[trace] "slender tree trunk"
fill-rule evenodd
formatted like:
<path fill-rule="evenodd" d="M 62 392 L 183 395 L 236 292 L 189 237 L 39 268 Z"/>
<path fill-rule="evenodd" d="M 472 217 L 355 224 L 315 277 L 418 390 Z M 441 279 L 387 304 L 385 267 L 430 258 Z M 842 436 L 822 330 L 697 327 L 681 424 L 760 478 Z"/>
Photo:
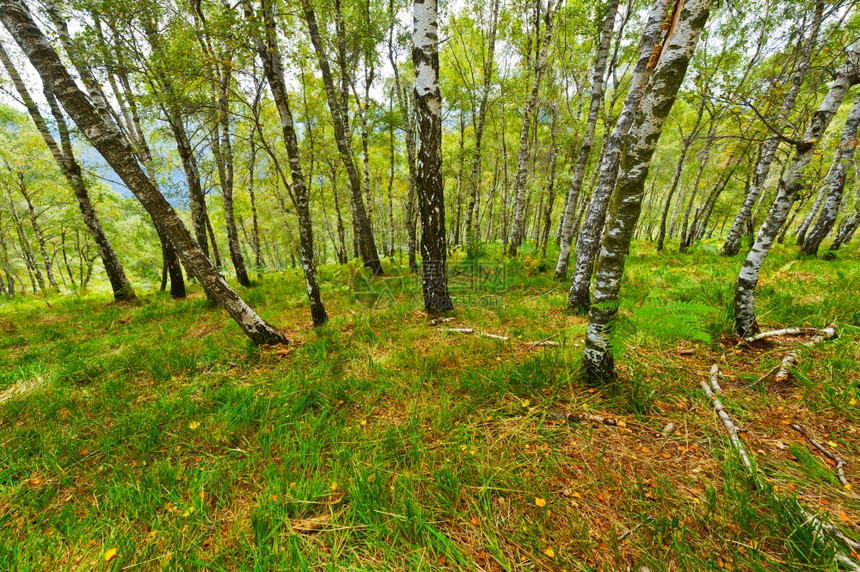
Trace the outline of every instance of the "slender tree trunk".
<path fill-rule="evenodd" d="M 390 20 L 388 46 L 389 61 L 392 67 L 394 79 L 394 86 L 397 96 L 403 124 L 405 144 L 407 152 L 407 163 L 409 172 L 407 195 L 404 211 L 404 222 L 407 232 L 408 263 L 411 272 L 417 272 L 418 268 L 416 255 L 417 243 L 414 211 L 415 197 L 415 188 L 417 175 L 415 141 L 414 113 L 412 113 L 405 90 L 401 83 L 398 65 L 395 54 L 393 34 L 396 17 L 394 6 L 394 0 L 389 1 L 389 16 Z"/>
<path fill-rule="evenodd" d="M 722 256 L 734 256 L 739 252 L 741 238 L 746 234 L 745 230 L 750 226 L 753 208 L 761 195 L 767 182 L 772 162 L 781 141 L 780 135 L 772 135 L 763 145 L 752 181 L 752 185 L 740 209 L 733 222 L 728 236 L 721 251 Z M 801 61 L 793 78 L 793 82 L 780 107 L 779 116 L 787 116 L 792 110 L 811 62 L 812 56 L 815 50 L 823 17 L 824 0 L 816 0 L 815 9 L 809 39 L 806 43 Z"/>
<path fill-rule="evenodd" d="M 331 112 L 337 148 L 347 172 L 350 188 L 350 195 L 352 203 L 354 232 L 357 242 L 358 249 L 364 264 L 375 276 L 383 273 L 370 223 L 362 196 L 360 179 L 355 165 L 351 143 L 351 135 L 347 124 L 346 107 L 343 101 L 339 104 L 329 63 L 319 31 L 315 13 L 309 0 L 302 0 L 303 13 L 317 57 L 324 83 L 329 107 Z M 344 100 L 348 95 L 348 91 L 343 89 L 341 96 Z"/>
<path fill-rule="evenodd" d="M 212 148 L 217 163 L 219 179 L 221 184 L 225 216 L 225 223 L 228 241 L 228 249 L 236 274 L 237 281 L 243 286 L 250 286 L 250 282 L 242 255 L 239 243 L 239 237 L 235 219 L 233 198 L 234 182 L 234 166 L 230 127 L 229 90 L 232 77 L 230 62 L 222 69 L 217 91 L 219 118 L 212 137 L 213 144 Z"/>
<path fill-rule="evenodd" d="M 624 141 L 631 127 L 642 100 L 652 72 L 659 61 L 660 54 L 657 50 L 663 37 L 663 28 L 669 0 L 654 0 L 640 43 L 638 58 L 634 68 L 630 86 L 623 107 L 610 136 L 604 145 L 604 154 L 600 165 L 598 178 L 581 227 L 576 245 L 576 262 L 568 298 L 568 310 L 582 313 L 590 307 L 590 284 L 596 256 L 610 198 L 614 190 L 621 160 Z"/>
<path fill-rule="evenodd" d="M 838 233 L 830 247 L 831 252 L 840 249 L 841 245 L 849 241 L 860 226 L 860 207 L 858 207 L 850 218 L 848 218 Z"/>
<path fill-rule="evenodd" d="M 256 131 L 255 126 L 252 126 L 249 135 L 249 152 L 248 175 L 248 190 L 252 216 L 252 227 L 251 244 L 255 257 L 255 264 L 258 274 L 262 273 L 263 264 L 261 252 L 258 213 L 256 202 L 255 176 L 256 156 L 257 152 L 255 135 Z"/>
<path fill-rule="evenodd" d="M 483 84 L 475 126 L 475 147 L 470 176 L 470 195 L 465 217 L 465 236 L 467 243 L 480 234 L 475 232 L 473 222 L 476 206 L 480 198 L 480 186 L 482 166 L 482 144 L 486 115 L 494 68 L 495 48 L 498 26 L 499 0 L 491 0 L 491 18 L 486 59 L 483 66 Z"/>
<path fill-rule="evenodd" d="M 422 264 L 422 285 L 425 309 L 428 313 L 438 313 L 453 310 L 453 304 L 448 292 L 446 263 L 447 255 L 445 220 L 444 187 L 442 175 L 442 100 L 439 82 L 437 0 L 413 0 L 413 61 L 416 71 L 414 94 L 416 123 L 419 146 L 417 156 L 417 190 L 422 232 L 421 244 Z"/>
<path fill-rule="evenodd" d="M 44 83 L 52 86 L 54 94 L 81 130 L 126 184 L 135 194 L 152 217 L 163 229 L 185 264 L 230 314 L 247 336 L 257 343 L 266 344 L 288 342 L 284 335 L 259 317 L 229 286 L 212 266 L 175 212 L 145 174 L 116 125 L 100 116 L 90 99 L 79 89 L 44 35 L 34 22 L 22 0 L 0 0 L 0 19 L 11 35 L 17 42 L 40 75 Z"/>
<path fill-rule="evenodd" d="M 513 257 L 517 256 L 517 251 L 525 236 L 526 214 L 526 183 L 530 150 L 529 139 L 532 119 L 538 104 L 540 87 L 545 69 L 548 62 L 551 43 L 554 17 L 561 5 L 561 0 L 556 1 L 555 7 L 549 0 L 544 18 L 544 34 L 540 49 L 535 61 L 534 78 L 532 88 L 524 110 L 523 122 L 520 139 L 520 146 L 517 157 L 517 169 L 514 184 L 513 194 L 514 198 L 514 218 L 508 254 Z"/>
<path fill-rule="evenodd" d="M 209 241 L 212 246 L 212 252 L 215 267 L 219 269 L 223 267 L 214 232 L 208 212 L 207 214 L 204 209 L 206 230 L 209 237 Z"/>
<path fill-rule="evenodd" d="M 556 279 L 566 279 L 573 236 L 573 230 L 577 205 L 579 200 L 586 169 L 591 153 L 599 112 L 603 105 L 604 95 L 604 78 L 607 60 L 619 4 L 619 0 L 609 0 L 603 28 L 600 36 L 592 83 L 592 90 L 583 140 L 575 165 L 573 177 L 563 212 L 560 230 L 560 251 L 555 273 Z M 631 83 L 631 91 L 636 86 Z"/>
<path fill-rule="evenodd" d="M 742 335 L 756 333 L 758 329 L 755 310 L 755 291 L 761 268 L 773 244 L 786 221 L 801 189 L 805 170 L 811 160 L 817 145 L 851 87 L 860 81 L 860 53 L 855 45 L 849 51 L 846 63 L 837 71 L 827 94 L 817 110 L 813 114 L 801 141 L 795 143 L 795 152 L 787 169 L 780 181 L 777 193 L 773 203 L 751 249 L 744 262 L 736 285 L 735 298 L 735 324 L 737 332 Z"/>
<path fill-rule="evenodd" d="M 551 107 L 551 122 L 550 135 L 551 139 L 550 154 L 550 171 L 547 189 L 547 198 L 543 213 L 543 231 L 539 241 L 542 251 L 542 258 L 546 258 L 546 253 L 548 245 L 550 229 L 552 222 L 552 212 L 555 200 L 555 181 L 558 155 L 557 142 L 558 112 L 558 104 L 554 103 Z"/>
<path fill-rule="evenodd" d="M 858 142 L 857 136 L 860 123 L 860 94 L 858 96 L 844 126 L 841 142 L 836 154 L 836 162 L 830 170 L 825 183 L 828 189 L 827 196 L 820 216 L 806 238 L 801 249 L 802 253 L 815 256 L 822 242 L 832 229 L 835 223 L 842 200 L 845 183 L 848 171 L 851 165 Z"/>
<path fill-rule="evenodd" d="M 56 123 L 60 141 L 58 145 L 20 76 L 0 44 L 0 59 L 13 81 L 18 92 L 38 130 L 68 182 L 77 200 L 82 217 L 96 244 L 116 300 L 134 300 L 135 293 L 116 254 L 110 244 L 102 228 L 101 223 L 90 200 L 80 167 L 74 155 L 68 128 L 64 117 L 51 91 L 45 85 L 44 94 Z"/>
<path fill-rule="evenodd" d="M 705 145 L 701 153 L 699 167 L 688 204 L 685 212 L 682 227 L 680 241 L 680 251 L 683 252 L 691 245 L 693 234 L 695 229 L 690 226 L 690 217 L 698 192 L 699 187 L 703 184 L 701 180 L 710 158 L 710 149 L 715 139 L 718 122 L 716 118 L 712 118 L 712 122 Z"/>
<path fill-rule="evenodd" d="M 292 183 L 288 189 L 298 216 L 300 245 L 299 255 L 304 275 L 314 325 L 319 326 L 325 323 L 328 318 L 321 297 L 320 290 L 316 276 L 316 264 L 314 259 L 313 236 L 313 228 L 309 204 L 309 196 L 301 166 L 298 142 L 288 98 L 274 18 L 275 14 L 270 0 L 261 0 L 262 17 L 264 22 L 265 39 L 256 39 L 257 52 L 264 65 L 264 70 L 278 111 L 289 161 Z M 253 12 L 249 0 L 245 0 L 245 16 L 253 20 Z"/>
<path fill-rule="evenodd" d="M 603 383 L 615 378 L 613 354 L 610 347 L 611 321 L 618 311 L 619 295 L 626 257 L 634 230 L 640 214 L 645 182 L 653 154 L 667 117 L 670 113 L 710 10 L 710 0 L 687 0 L 681 8 L 675 11 L 657 64 L 625 141 L 617 187 L 597 266 L 593 306 L 590 310 L 583 360 L 583 375 L 589 383 Z"/>

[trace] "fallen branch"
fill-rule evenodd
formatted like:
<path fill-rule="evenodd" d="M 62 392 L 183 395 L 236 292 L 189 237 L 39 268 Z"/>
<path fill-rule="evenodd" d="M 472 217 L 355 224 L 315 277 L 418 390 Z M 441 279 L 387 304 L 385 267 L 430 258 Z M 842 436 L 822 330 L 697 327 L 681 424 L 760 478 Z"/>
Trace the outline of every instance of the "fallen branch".
<path fill-rule="evenodd" d="M 562 414 L 551 410 L 550 415 L 560 420 L 566 421 L 567 423 L 584 422 L 590 422 L 618 428 L 631 432 L 631 427 L 650 433 L 654 438 L 664 438 L 669 436 L 664 433 L 654 430 L 647 426 L 637 423 L 629 423 L 623 420 L 609 417 L 603 417 L 598 415 L 585 413 L 580 414 L 567 412 Z"/>
<path fill-rule="evenodd" d="M 835 328 L 830 327 L 823 329 L 809 341 L 802 345 L 809 347 L 825 341 L 833 339 L 837 337 L 837 332 Z"/>
<path fill-rule="evenodd" d="M 469 335 L 473 334 L 480 337 L 495 339 L 503 341 L 509 341 L 511 337 L 478 331 L 472 328 L 446 328 L 446 331 L 451 332 L 460 333 L 465 335 Z M 534 347 L 556 347 L 560 346 L 559 342 L 550 341 L 552 337 L 556 337 L 559 335 L 558 334 L 536 342 L 528 342 L 527 345 Z"/>
<path fill-rule="evenodd" d="M 851 486 L 845 477 L 844 468 L 847 464 L 842 458 L 831 452 L 818 441 L 808 435 L 802 427 L 798 424 L 792 423 L 791 427 L 800 434 L 816 449 L 833 462 L 835 463 L 835 470 L 839 481 L 846 490 L 851 490 Z"/>
<path fill-rule="evenodd" d="M 813 333 L 818 333 L 824 331 L 816 328 L 786 328 L 788 329 L 783 329 L 764 332 L 745 338 L 746 343 L 752 343 L 759 340 L 772 337 L 787 336 L 806 334 Z"/>
<path fill-rule="evenodd" d="M 784 357 L 774 378 L 775 382 L 783 382 L 787 381 L 790 375 L 790 369 L 795 367 L 799 360 L 799 355 L 796 350 L 790 352 Z"/>
<path fill-rule="evenodd" d="M 437 325 L 441 323 L 449 323 L 455 320 L 455 318 L 453 317 L 440 317 L 442 318 L 437 318 L 431 319 L 428 323 L 428 325 L 433 326 Z"/>
<path fill-rule="evenodd" d="M 625 421 L 607 417 L 603 417 L 592 414 L 585 414 L 565 413 L 564 416 L 565 420 L 569 422 L 581 422 L 586 421 L 615 427 L 624 428 L 628 427 Z"/>
<path fill-rule="evenodd" d="M 637 530 L 645 524 L 653 520 L 653 517 L 647 515 L 646 520 L 637 524 L 637 525 L 618 536 L 617 541 L 619 543 L 621 542 L 631 535 Z"/>
<path fill-rule="evenodd" d="M 700 380 L 700 386 L 711 401 L 715 409 L 722 420 L 729 434 L 730 440 L 740 455 L 747 470 L 757 488 L 758 484 L 755 479 L 756 475 L 750 458 L 738 434 L 738 429 L 731 420 L 720 401 L 712 389 L 704 380 Z M 811 525 L 823 535 L 825 531 L 850 550 L 852 554 L 860 551 L 860 543 L 846 536 L 837 528 L 831 524 L 825 523 L 816 517 L 801 510 L 803 515 Z M 860 567 L 854 559 L 849 556 L 837 551 L 835 555 L 836 561 L 854 572 L 860 572 Z M 718 364 L 714 364 L 711 369 L 710 381 L 713 386 L 719 374 Z M 719 388 L 718 383 L 715 388 Z"/>
<path fill-rule="evenodd" d="M 700 380 L 700 385 L 708 398 L 710 399 L 718 415 L 721 419 L 729 434 L 730 441 L 738 452 L 746 468 L 754 479 L 755 475 L 752 462 L 739 436 L 739 431 L 724 408 L 723 405 L 715 393 L 721 391 L 716 379 L 719 374 L 719 368 L 717 364 L 714 364 L 711 369 L 710 379 L 715 391 L 714 392 L 704 380 Z"/>
<path fill-rule="evenodd" d="M 550 341 L 539 341 L 535 342 L 530 342 L 529 345 L 536 347 L 556 347 L 560 346 L 560 342 Z"/>
<path fill-rule="evenodd" d="M 472 328 L 447 328 L 447 331 L 452 332 L 464 334 L 474 334 L 480 337 L 502 340 L 503 341 L 507 341 L 511 338 L 504 336 L 482 332 L 477 331 Z"/>

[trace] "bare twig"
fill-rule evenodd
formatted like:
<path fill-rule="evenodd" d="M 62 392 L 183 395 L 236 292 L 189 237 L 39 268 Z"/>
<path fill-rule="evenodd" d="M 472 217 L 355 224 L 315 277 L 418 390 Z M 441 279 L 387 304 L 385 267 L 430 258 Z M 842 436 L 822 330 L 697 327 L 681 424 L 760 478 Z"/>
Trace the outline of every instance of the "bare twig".
<path fill-rule="evenodd" d="M 811 445 L 834 463 L 837 478 L 844 488 L 850 491 L 851 487 L 845 476 L 844 467 L 848 464 L 845 460 L 830 451 L 821 443 L 808 435 L 804 429 L 798 424 L 792 422 L 791 427 L 805 438 Z"/>

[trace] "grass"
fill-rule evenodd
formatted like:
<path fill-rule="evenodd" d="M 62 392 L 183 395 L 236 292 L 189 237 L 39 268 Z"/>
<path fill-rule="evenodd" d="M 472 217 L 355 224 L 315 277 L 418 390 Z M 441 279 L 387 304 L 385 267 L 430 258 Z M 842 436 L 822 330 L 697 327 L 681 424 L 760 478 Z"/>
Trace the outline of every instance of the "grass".
<path fill-rule="evenodd" d="M 565 314 L 566 286 L 553 280 L 551 266 L 529 256 L 509 262 L 499 283 L 499 253 L 488 247 L 486 275 L 459 274 L 454 325 L 512 337 L 505 341 L 447 332 L 444 325 L 431 327 L 417 303 L 417 282 L 394 264 L 386 264 L 387 277 L 365 284 L 355 266 L 321 268 L 321 283 L 331 322 L 313 331 L 298 270 L 273 273 L 240 294 L 295 341 L 289 348 L 254 348 L 223 312 L 209 307 L 196 285 L 186 301 L 148 293 L 135 305 L 108 304 L 106 296 L 33 298 L 0 304 L 0 569 L 29 570 L 309 570 L 638 569 L 835 569 L 833 545 L 797 516 L 796 504 L 853 536 L 860 521 L 860 502 L 835 479 L 835 471 L 788 426 L 794 420 L 847 461 L 848 481 L 859 483 L 860 251 L 851 244 L 833 261 L 797 258 L 793 248 L 776 249 L 767 263 L 758 297 L 759 320 L 770 326 L 837 325 L 840 338 L 802 351 L 796 374 L 789 382 L 748 385 L 775 366 L 793 344 L 789 339 L 740 348 L 731 331 L 732 284 L 741 260 L 721 260 L 706 243 L 687 254 L 656 254 L 650 244 L 637 244 L 628 261 L 617 348 L 623 382 L 597 390 L 579 383 L 577 372 L 586 319 Z M 716 359 L 726 375 L 724 403 L 742 430 L 766 487 L 753 489 L 699 385 Z M 624 427 L 561 422 L 554 412 L 587 412 L 624 420 Z M 554 336 L 561 346 L 538 349 L 524 343 Z M 669 438 L 654 437 L 669 421 L 679 429 Z"/>

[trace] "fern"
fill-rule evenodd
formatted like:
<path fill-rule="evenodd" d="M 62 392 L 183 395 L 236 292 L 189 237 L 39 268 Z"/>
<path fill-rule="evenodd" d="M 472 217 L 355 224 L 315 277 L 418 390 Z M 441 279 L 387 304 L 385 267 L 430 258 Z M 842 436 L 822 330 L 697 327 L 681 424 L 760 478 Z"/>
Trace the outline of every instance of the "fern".
<path fill-rule="evenodd" d="M 720 308 L 699 302 L 689 302 L 671 301 L 648 299 L 634 314 L 636 329 L 664 341 L 673 341 L 677 339 L 685 339 L 703 342 L 709 344 L 713 342 L 710 327 L 721 312 Z"/>

